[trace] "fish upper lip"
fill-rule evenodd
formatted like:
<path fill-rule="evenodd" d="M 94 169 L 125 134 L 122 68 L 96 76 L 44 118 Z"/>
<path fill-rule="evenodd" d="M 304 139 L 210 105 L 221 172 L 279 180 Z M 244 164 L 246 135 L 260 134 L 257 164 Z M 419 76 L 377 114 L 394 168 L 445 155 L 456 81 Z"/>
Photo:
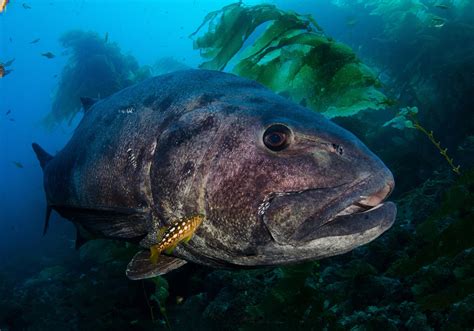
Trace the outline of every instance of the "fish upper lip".
<path fill-rule="evenodd" d="M 277 198 L 278 197 L 290 195 L 301 194 L 307 192 L 320 190 L 331 189 L 337 188 L 349 184 L 347 183 L 343 183 L 338 185 L 328 187 L 314 188 L 303 188 L 299 190 L 280 192 L 272 192 L 266 195 L 261 203 L 259 204 L 258 209 L 258 215 L 263 218 L 273 199 Z"/>
<path fill-rule="evenodd" d="M 379 206 L 383 203 L 392 192 L 394 187 L 393 183 L 387 182 L 383 188 L 374 193 L 367 196 L 365 195 L 361 195 L 358 200 L 353 202 L 339 212 L 332 218 L 328 222 L 340 216 L 344 216 L 354 214 L 366 212 Z"/>
<path fill-rule="evenodd" d="M 288 195 L 303 194 L 307 192 L 320 190 L 333 189 L 347 185 L 346 190 L 350 190 L 350 192 L 334 199 L 325 205 L 321 207 L 321 210 L 336 204 L 341 201 L 349 197 L 354 196 L 353 199 L 348 199 L 348 203 L 344 205 L 341 209 L 323 222 L 320 226 L 323 226 L 333 221 L 338 217 L 352 215 L 369 211 L 377 208 L 384 203 L 393 190 L 394 186 L 394 182 L 388 181 L 386 182 L 382 189 L 368 195 L 360 194 L 368 191 L 367 190 L 366 184 L 374 177 L 370 175 L 351 183 L 347 182 L 338 185 L 318 188 L 306 188 L 298 190 L 283 192 L 272 192 L 266 195 L 263 201 L 258 207 L 258 214 L 261 220 L 265 223 L 264 218 L 266 212 L 275 198 Z"/>

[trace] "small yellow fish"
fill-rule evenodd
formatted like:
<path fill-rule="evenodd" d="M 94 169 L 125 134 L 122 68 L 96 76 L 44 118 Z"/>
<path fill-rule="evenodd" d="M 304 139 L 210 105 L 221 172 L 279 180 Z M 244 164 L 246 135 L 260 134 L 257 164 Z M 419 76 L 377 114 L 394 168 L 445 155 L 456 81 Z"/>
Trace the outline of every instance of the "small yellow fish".
<path fill-rule="evenodd" d="M 9 2 L 9 0 L 0 0 L 0 13 L 4 11 L 6 8 L 6 7 Z"/>
<path fill-rule="evenodd" d="M 203 221 L 204 217 L 203 215 L 196 215 L 181 221 L 176 222 L 168 227 L 163 228 L 158 236 L 159 243 L 150 247 L 150 259 L 152 263 L 156 264 L 160 254 L 164 251 L 168 254 L 172 252 L 177 245 L 182 241 L 187 242 L 191 239 L 194 233 Z"/>

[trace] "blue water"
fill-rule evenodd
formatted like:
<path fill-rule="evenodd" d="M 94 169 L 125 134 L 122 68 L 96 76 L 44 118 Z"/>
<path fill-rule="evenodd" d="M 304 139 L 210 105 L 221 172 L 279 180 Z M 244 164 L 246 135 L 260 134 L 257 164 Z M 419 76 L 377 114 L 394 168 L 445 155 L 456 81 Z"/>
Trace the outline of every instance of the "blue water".
<path fill-rule="evenodd" d="M 77 278 L 87 273 L 91 266 L 81 271 L 80 252 L 74 248 L 76 232 L 72 224 L 53 213 L 47 235 L 42 235 L 46 207 L 42 171 L 31 147 L 31 142 L 36 142 L 53 155 L 66 144 L 83 115 L 79 114 L 69 123 L 64 122 L 48 130 L 41 122 L 50 111 L 61 73 L 70 56 L 60 44 L 59 37 L 71 30 L 92 31 L 118 45 L 124 54 L 131 54 L 141 65 L 152 65 L 161 58 L 170 57 L 195 69 L 204 61 L 188 36 L 195 31 L 207 14 L 233 2 L 220 0 L 141 0 L 137 1 L 113 0 L 33 0 L 19 1 L 11 0 L 5 12 L 0 14 L 0 63 L 15 59 L 11 66 L 12 72 L 0 80 L 0 275 L 23 291 L 25 281 L 39 274 L 44 268 L 72 261 L 78 262 Z M 245 5 L 271 3 L 282 9 L 312 15 L 327 35 L 350 46 L 359 58 L 376 72 L 384 85 L 384 91 L 399 102 L 381 114 L 335 120 L 352 131 L 378 154 L 395 174 L 397 186 L 394 196 L 403 207 L 391 237 L 376 244 L 384 247 L 382 256 L 362 250 L 334 262 L 336 266 L 347 265 L 356 258 L 376 266 L 379 275 L 385 275 L 394 259 L 417 253 L 416 227 L 425 220 L 433 219 L 432 213 L 441 205 L 445 193 L 459 178 L 431 142 L 420 132 L 382 128 L 383 123 L 395 116 L 399 108 L 416 105 L 421 109 L 419 117 L 428 130 L 434 130 L 436 138 L 449 152 L 465 175 L 474 167 L 473 89 L 474 79 L 474 4 L 467 5 L 464 12 L 454 6 L 462 1 L 444 1 L 448 9 L 434 7 L 438 1 L 422 1 L 430 11 L 446 20 L 446 26 L 425 28 L 406 26 L 392 34 L 383 34 L 387 17 L 371 14 L 372 7 L 354 3 L 340 7 L 332 0 L 319 1 L 309 0 L 249 1 Z M 367 318 L 358 320 L 349 311 L 368 311 L 370 307 L 398 306 L 401 301 L 420 306 L 417 274 L 407 281 L 399 275 L 407 296 L 384 303 L 375 302 L 354 306 L 331 317 L 337 320 L 347 317 L 344 326 L 362 325 L 364 330 L 377 330 L 390 324 L 378 324 Z M 432 329 L 447 328 L 448 318 L 454 318 L 454 329 L 472 329 L 474 325 L 466 312 L 451 313 L 450 308 L 416 308 L 426 321 L 407 325 L 398 311 L 396 328 L 415 330 L 417 325 L 429 325 Z M 188 295 L 198 302 L 198 293 L 206 293 L 206 299 L 228 297 L 245 292 L 224 273 L 213 274 L 217 289 L 197 281 L 172 298 Z M 454 275 L 437 279 L 430 285 L 458 290 L 466 294 L 451 300 L 474 310 L 474 303 L 461 300 L 474 293 L 472 269 L 465 276 L 470 282 L 459 290 Z M 182 325 L 185 314 L 205 315 L 191 302 L 183 309 L 169 299 L 171 324 Z M 196 329 L 217 329 L 221 322 L 229 327 L 232 310 L 210 314 L 208 305 L 206 323 L 197 324 Z M 126 315 L 132 326 L 151 319 L 141 296 L 143 307 L 139 315 Z M 446 223 L 471 212 L 473 207 L 465 206 L 446 216 Z M 119 286 L 128 287 L 137 297 L 143 295 L 140 285 L 131 285 L 124 276 Z M 48 322 L 29 321 L 18 329 L 42 329 Z M 0 313 L 0 331 L 16 329 L 11 320 L 3 321 Z M 465 180 L 463 197 L 472 195 L 472 181 Z M 318 275 L 330 269 L 332 261 L 324 262 Z M 189 269 L 205 276 L 213 272 L 206 269 Z M 161 324 L 152 321 L 155 328 L 169 328 L 161 317 Z M 2 302 L 8 306 L 16 301 L 13 294 Z M 56 56 L 50 60 L 40 54 L 52 51 Z M 467 255 L 465 265 L 474 266 L 472 255 Z M 166 278 L 172 287 L 179 287 L 178 281 Z M 191 282 L 185 275 L 179 274 L 179 281 Z M 240 304 L 228 299 L 230 308 Z M 216 316 L 221 313 L 225 316 L 220 321 Z M 54 306 L 54 301 L 43 304 Z"/>

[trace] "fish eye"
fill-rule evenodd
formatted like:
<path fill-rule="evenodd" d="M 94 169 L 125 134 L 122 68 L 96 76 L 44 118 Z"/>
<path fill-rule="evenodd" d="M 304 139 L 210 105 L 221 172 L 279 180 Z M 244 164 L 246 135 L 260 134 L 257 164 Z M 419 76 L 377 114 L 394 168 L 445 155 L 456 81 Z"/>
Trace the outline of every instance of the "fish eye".
<path fill-rule="evenodd" d="M 289 144 L 291 133 L 290 129 L 286 126 L 281 124 L 273 124 L 264 131 L 263 138 L 263 142 L 267 148 L 273 151 L 280 151 L 286 148 Z"/>

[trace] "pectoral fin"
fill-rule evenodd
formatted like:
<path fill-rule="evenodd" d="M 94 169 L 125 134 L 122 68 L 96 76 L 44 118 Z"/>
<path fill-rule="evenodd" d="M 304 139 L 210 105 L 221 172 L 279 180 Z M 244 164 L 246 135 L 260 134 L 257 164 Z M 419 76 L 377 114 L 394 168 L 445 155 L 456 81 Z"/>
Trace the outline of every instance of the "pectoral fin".
<path fill-rule="evenodd" d="M 137 280 L 150 278 L 165 274 L 186 264 L 186 261 L 181 259 L 164 255 L 160 255 L 160 257 L 156 263 L 152 263 L 150 259 L 150 251 L 147 250 L 137 253 L 129 263 L 127 267 L 126 272 L 127 277 L 133 280 Z"/>
<path fill-rule="evenodd" d="M 188 243 L 192 238 L 194 233 L 193 233 L 187 237 L 185 237 L 183 241 L 184 243 Z"/>

